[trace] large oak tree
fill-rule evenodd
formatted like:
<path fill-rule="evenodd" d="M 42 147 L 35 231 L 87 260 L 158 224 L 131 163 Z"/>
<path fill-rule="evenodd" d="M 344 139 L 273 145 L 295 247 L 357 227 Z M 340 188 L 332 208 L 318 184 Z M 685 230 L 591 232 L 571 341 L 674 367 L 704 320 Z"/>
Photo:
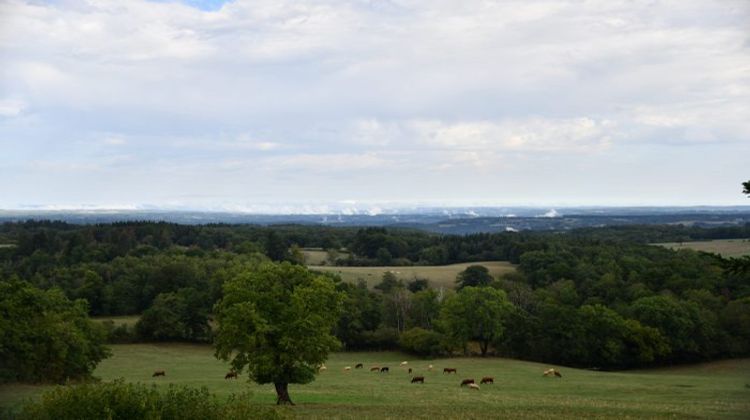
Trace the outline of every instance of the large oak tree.
<path fill-rule="evenodd" d="M 219 324 L 215 339 L 216 356 L 223 360 L 230 360 L 233 369 L 241 373 L 246 368 L 250 379 L 260 384 L 274 383 L 277 394 L 277 404 L 293 404 L 288 392 L 288 385 L 292 383 L 303 384 L 311 382 L 330 352 L 338 348 L 340 342 L 330 333 L 338 320 L 343 298 L 330 278 L 312 273 L 304 267 L 285 262 L 279 264 L 269 263 L 261 264 L 257 270 L 250 271 L 231 279 L 224 284 L 224 296 L 215 307 L 216 317 Z"/>

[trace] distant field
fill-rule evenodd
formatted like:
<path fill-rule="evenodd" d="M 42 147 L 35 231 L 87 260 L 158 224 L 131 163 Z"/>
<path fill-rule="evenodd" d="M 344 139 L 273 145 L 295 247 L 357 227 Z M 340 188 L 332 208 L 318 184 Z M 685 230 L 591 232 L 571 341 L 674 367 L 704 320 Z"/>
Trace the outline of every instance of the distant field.
<path fill-rule="evenodd" d="M 11 248 L 17 246 L 14 244 L 4 243 L 0 243 L 0 248 Z"/>
<path fill-rule="evenodd" d="M 676 243 L 659 243 L 654 245 L 663 246 L 674 250 L 689 249 L 719 254 L 726 258 L 733 257 L 738 257 L 750 255 L 750 239 L 728 239 L 724 240 L 702 241 Z"/>
<path fill-rule="evenodd" d="M 327 252 L 321 248 L 303 248 L 302 252 L 305 257 L 305 263 L 308 265 L 318 266 L 327 263 Z M 339 251 L 338 258 L 347 258 L 349 255 L 349 253 L 345 251 Z"/>
<path fill-rule="evenodd" d="M 290 393 L 297 406 L 282 409 L 284 413 L 300 418 L 483 418 L 526 418 L 531 419 L 586 418 L 747 418 L 750 413 L 750 358 L 676 368 L 628 372 L 598 372 L 560 367 L 564 378 L 544 378 L 541 374 L 549 365 L 498 358 L 466 358 L 419 360 L 395 352 L 334 353 L 326 364 L 328 368 L 311 385 L 290 385 Z M 205 387 L 223 397 L 250 389 L 253 393 L 253 401 L 273 406 L 275 399 L 273 386 L 249 384 L 242 380 L 223 380 L 228 366 L 214 358 L 211 347 L 194 345 L 136 345 L 112 345 L 114 356 L 100 364 L 95 373 L 105 381 L 121 378 L 135 382 L 164 384 L 171 383 Z M 48 386 L 0 385 L 0 406 L 18 408 L 23 398 L 37 398 Z M 462 378 L 478 378 L 494 375 L 495 385 L 483 385 L 478 392 L 458 386 Z M 388 366 L 393 370 L 389 374 L 371 373 L 366 369 L 344 372 L 343 367 L 358 364 Z M 411 384 L 409 374 L 397 364 L 406 359 L 416 373 L 425 376 L 425 384 Z M 168 375 L 163 378 L 151 378 L 151 372 L 163 368 Z M 444 375 L 442 367 L 456 367 L 459 375 Z M 430 372 L 425 369 L 430 362 L 436 369 Z"/>
<path fill-rule="evenodd" d="M 372 266 L 364 267 L 309 266 L 310 269 L 338 273 L 344 281 L 355 282 L 359 279 L 364 279 L 370 288 L 380 282 L 384 273 L 391 270 L 397 277 L 406 281 L 412 280 L 416 277 L 428 279 L 433 287 L 453 287 L 457 274 L 464 270 L 471 265 L 482 265 L 488 268 L 491 274 L 495 277 L 515 270 L 514 266 L 508 262 L 493 261 L 465 263 L 440 266 L 390 266 L 376 267 Z"/>
<path fill-rule="evenodd" d="M 110 316 L 96 317 L 92 317 L 92 320 L 98 322 L 103 322 L 111 320 L 114 324 L 116 326 L 124 324 L 132 328 L 136 324 L 140 317 L 140 315 L 129 315 L 127 316 Z"/>

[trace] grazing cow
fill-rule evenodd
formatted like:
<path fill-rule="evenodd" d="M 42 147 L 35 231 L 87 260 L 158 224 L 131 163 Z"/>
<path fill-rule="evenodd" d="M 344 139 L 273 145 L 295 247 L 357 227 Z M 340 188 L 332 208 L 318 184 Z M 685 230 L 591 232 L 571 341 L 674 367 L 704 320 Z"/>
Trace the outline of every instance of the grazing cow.
<path fill-rule="evenodd" d="M 472 384 L 468 384 L 469 389 L 479 390 L 480 389 L 479 385 L 478 385 L 474 383 L 470 383 Z"/>
<path fill-rule="evenodd" d="M 328 368 L 324 365 L 321 365 L 318 370 L 320 372 L 326 371 L 327 369 Z"/>
<path fill-rule="evenodd" d="M 380 367 L 376 366 L 374 366 L 370 368 L 370 371 L 373 372 L 378 372 L 380 371 Z"/>
<path fill-rule="evenodd" d="M 455 368 L 444 368 L 443 372 L 444 374 L 446 373 L 450 374 L 451 373 L 456 373 L 457 375 L 457 369 Z"/>
<path fill-rule="evenodd" d="M 414 376 L 411 381 L 411 383 L 420 383 L 424 384 L 424 377 L 422 376 Z"/>
<path fill-rule="evenodd" d="M 408 362 L 406 361 L 404 361 L 400 363 L 400 367 L 402 367 L 408 365 Z"/>
<path fill-rule="evenodd" d="M 355 369 L 361 369 L 363 368 L 363 364 L 362 363 L 358 363 L 355 365 Z"/>
<path fill-rule="evenodd" d="M 480 384 L 494 384 L 494 378 L 492 377 L 483 377 L 480 382 Z"/>
<path fill-rule="evenodd" d="M 166 374 L 164 370 L 156 370 L 152 375 L 152 377 L 165 376 L 166 376 Z"/>
<path fill-rule="evenodd" d="M 225 376 L 225 380 L 228 379 L 238 379 L 238 373 L 235 371 L 229 371 Z"/>
<path fill-rule="evenodd" d="M 344 368 L 344 371 L 349 371 L 352 369 L 350 368 L 352 367 L 348 366 Z"/>
<path fill-rule="evenodd" d="M 472 378 L 473 379 L 465 379 L 461 382 L 460 386 L 466 386 L 464 385 L 474 384 L 475 382 L 476 381 Z"/>
<path fill-rule="evenodd" d="M 562 377 L 561 373 L 555 369 L 553 368 L 551 368 L 544 371 L 543 376 L 545 376 L 549 377 L 554 376 L 560 378 Z"/>
<path fill-rule="evenodd" d="M 380 370 L 381 373 L 388 373 L 389 371 L 389 367 L 382 367 Z"/>
<path fill-rule="evenodd" d="M 409 368 L 408 371 L 409 374 L 413 373 L 412 372 L 412 368 Z"/>
<path fill-rule="evenodd" d="M 428 371 L 432 371 L 433 369 L 433 365 L 431 364 L 429 365 L 428 366 Z"/>

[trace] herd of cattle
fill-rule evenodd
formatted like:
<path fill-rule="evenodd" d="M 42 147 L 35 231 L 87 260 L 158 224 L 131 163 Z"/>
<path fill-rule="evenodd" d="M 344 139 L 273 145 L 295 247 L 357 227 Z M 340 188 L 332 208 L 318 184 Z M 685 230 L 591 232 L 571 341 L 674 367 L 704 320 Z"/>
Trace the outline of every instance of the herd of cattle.
<path fill-rule="evenodd" d="M 467 378 L 460 382 L 460 387 L 467 386 L 471 389 L 479 390 L 480 388 L 473 378 Z M 553 377 L 562 378 L 561 372 L 553 368 L 543 371 L 543 376 L 548 377 Z M 386 366 L 372 366 L 369 371 L 373 372 L 388 373 L 390 368 Z M 411 383 L 425 383 L 425 377 L 420 375 L 413 375 L 411 378 Z M 479 384 L 494 384 L 494 377 L 488 376 L 483 376 Z M 238 379 L 238 372 L 232 370 L 225 375 L 225 379 Z M 457 374 L 457 368 L 443 368 L 443 374 Z M 413 373 L 412 367 L 408 367 L 408 361 L 400 362 L 400 368 L 407 368 L 410 375 Z M 166 376 L 165 370 L 156 370 L 151 377 Z M 353 369 L 364 369 L 364 365 L 361 363 L 357 363 Z M 323 365 L 319 367 L 319 372 L 327 371 L 327 367 Z M 349 365 L 342 369 L 346 372 L 353 370 Z M 427 368 L 428 372 L 433 370 L 433 366 L 431 363 Z"/>

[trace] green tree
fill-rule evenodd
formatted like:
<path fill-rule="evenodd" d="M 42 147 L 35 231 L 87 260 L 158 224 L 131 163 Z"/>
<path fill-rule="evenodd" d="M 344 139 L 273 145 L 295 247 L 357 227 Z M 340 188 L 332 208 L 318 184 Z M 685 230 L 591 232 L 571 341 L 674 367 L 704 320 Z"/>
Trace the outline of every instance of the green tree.
<path fill-rule="evenodd" d="M 486 267 L 481 265 L 471 265 L 458 274 L 456 281 L 457 289 L 460 290 L 465 287 L 481 287 L 489 285 L 494 280 Z"/>
<path fill-rule="evenodd" d="M 105 332 L 101 326 L 91 321 L 87 316 L 88 308 L 85 300 L 70 301 L 60 289 L 41 290 L 26 282 L 13 279 L 7 281 L 0 280 L 0 382 L 9 381 L 36 382 L 40 381 L 63 382 L 68 379 L 85 378 L 89 376 L 99 362 L 110 355 L 109 350 L 104 346 Z"/>
<path fill-rule="evenodd" d="M 502 339 L 504 331 L 504 321 L 512 310 L 512 306 L 508 301 L 504 291 L 486 287 L 482 288 L 476 287 L 465 287 L 461 291 L 447 299 L 442 307 L 440 315 L 440 324 L 453 345 L 463 347 L 466 353 L 466 346 L 469 340 L 475 340 L 479 342 L 482 357 L 486 355 L 490 344 L 496 344 Z"/>
<path fill-rule="evenodd" d="M 216 356 L 223 360 L 230 360 L 233 369 L 240 372 L 247 367 L 250 379 L 260 384 L 273 383 L 277 394 L 277 404 L 293 404 L 288 392 L 288 383 L 304 384 L 313 381 L 318 368 L 326 359 L 329 352 L 338 348 L 340 344 L 330 332 L 338 320 L 343 298 L 342 294 L 336 291 L 333 281 L 329 278 L 315 274 L 303 267 L 284 262 L 280 264 L 268 263 L 261 265 L 257 270 L 245 273 L 227 281 L 224 285 L 224 297 L 215 307 L 216 318 L 219 326 L 215 338 Z"/>
<path fill-rule="evenodd" d="M 157 296 L 151 307 L 144 312 L 136 325 L 136 330 L 141 337 L 153 340 L 178 340 L 199 341 L 208 340 L 210 329 L 208 321 L 208 294 L 192 288 L 183 288 L 176 292 L 162 293 Z"/>
<path fill-rule="evenodd" d="M 742 183 L 743 187 L 743 193 L 750 196 L 750 180 L 746 182 L 744 182 Z"/>

